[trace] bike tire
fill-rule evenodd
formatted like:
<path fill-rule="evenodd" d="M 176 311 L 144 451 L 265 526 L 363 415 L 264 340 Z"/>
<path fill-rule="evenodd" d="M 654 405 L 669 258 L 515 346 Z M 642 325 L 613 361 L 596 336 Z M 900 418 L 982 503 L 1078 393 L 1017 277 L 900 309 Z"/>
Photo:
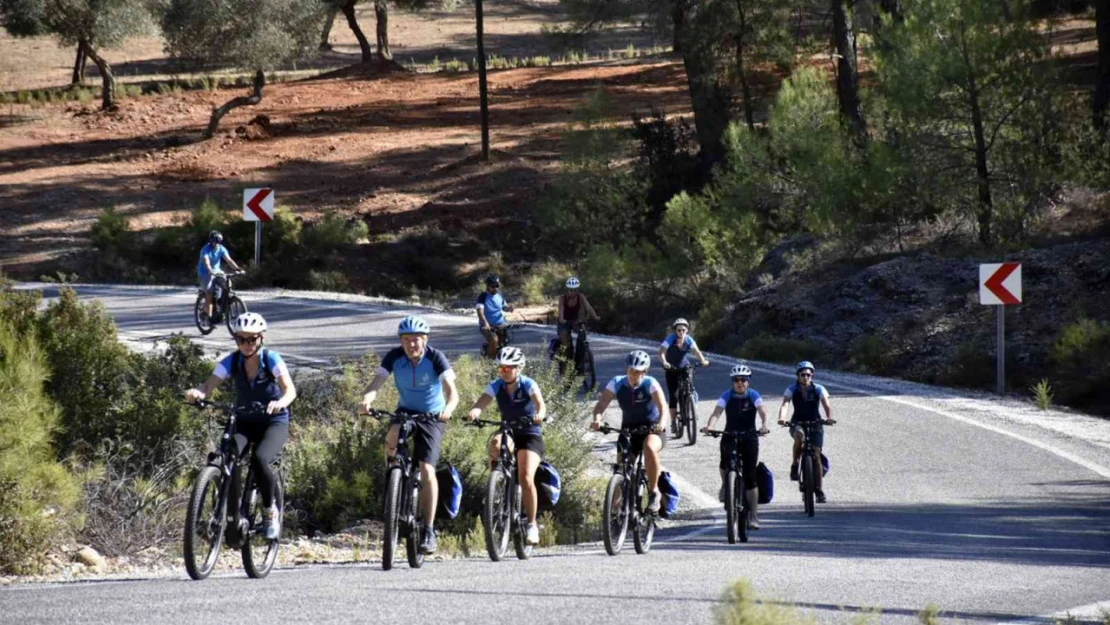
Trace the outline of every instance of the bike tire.
<path fill-rule="evenodd" d="M 586 348 L 583 357 L 583 390 L 586 394 L 592 391 L 597 387 L 597 378 L 593 353 L 589 348 Z"/>
<path fill-rule="evenodd" d="M 407 499 L 405 507 L 405 516 L 409 517 L 408 511 L 411 511 L 411 525 L 405 538 L 406 554 L 410 568 L 417 569 L 421 568 L 425 558 L 425 554 L 419 550 L 424 528 L 424 522 L 420 502 L 421 483 L 416 477 L 410 477 L 409 482 L 410 486 L 405 492 Z"/>
<path fill-rule="evenodd" d="M 228 303 L 227 313 L 225 316 L 225 324 L 229 333 L 234 337 L 235 333 L 233 328 L 235 319 L 240 315 L 248 312 L 246 305 L 238 296 L 232 296 Z"/>
<path fill-rule="evenodd" d="M 400 498 L 402 487 L 402 472 L 400 467 L 394 467 L 389 470 L 387 478 L 387 485 L 384 504 L 383 518 L 384 532 L 382 550 L 382 570 L 389 570 L 393 567 L 395 553 L 399 535 L 399 526 Z"/>
<path fill-rule="evenodd" d="M 803 499 L 805 511 L 808 517 L 813 517 L 815 514 L 814 502 L 815 498 L 815 492 L 813 459 L 811 454 L 805 453 L 802 459 L 802 473 L 801 477 L 803 482 Z"/>
<path fill-rule="evenodd" d="M 275 540 L 267 540 L 254 528 L 261 523 L 261 516 L 263 503 L 261 496 L 253 484 L 250 488 L 251 492 L 250 518 L 248 525 L 249 533 L 241 548 L 242 561 L 248 576 L 253 579 L 261 579 L 266 577 L 272 569 L 275 563 L 280 544 L 280 538 Z M 284 485 L 280 475 L 275 485 L 275 498 L 279 513 L 284 514 Z M 262 548 L 258 553 L 254 551 L 260 547 Z"/>
<path fill-rule="evenodd" d="M 513 532 L 513 539 L 514 549 L 519 560 L 528 560 L 532 554 L 533 546 L 526 543 L 526 529 L 524 525 L 525 520 L 521 515 L 521 510 L 522 488 L 517 484 L 513 498 L 511 509 L 512 518 L 516 519 L 516 526 Z"/>
<path fill-rule="evenodd" d="M 501 561 L 508 547 L 510 529 L 509 524 L 509 518 L 506 508 L 510 504 L 506 501 L 508 494 L 507 482 L 510 480 L 501 467 L 497 467 L 491 471 L 487 483 L 487 495 L 482 517 L 485 533 L 487 552 L 491 560 L 495 562 Z"/>
<path fill-rule="evenodd" d="M 213 331 L 215 326 L 210 322 L 204 323 L 201 318 L 202 313 L 206 313 L 207 305 L 205 295 L 199 292 L 194 307 L 194 323 L 202 335 L 208 335 Z"/>
<path fill-rule="evenodd" d="M 680 401 L 676 405 L 677 409 L 672 416 L 670 427 L 672 438 L 680 438 L 683 434 L 683 404 L 680 397 Z"/>
<path fill-rule="evenodd" d="M 727 538 L 729 544 L 734 544 L 739 541 L 738 520 L 738 512 L 736 506 L 736 483 L 737 475 L 736 471 L 728 471 L 725 484 L 725 505 L 727 521 Z"/>
<path fill-rule="evenodd" d="M 692 397 L 688 395 L 685 399 L 685 424 L 688 443 L 691 446 L 696 444 L 698 435 L 697 426 L 697 421 L 696 406 Z"/>
<path fill-rule="evenodd" d="M 732 488 L 735 494 L 735 503 L 739 504 L 737 512 L 738 531 L 737 536 L 740 543 L 748 543 L 750 534 L 748 526 L 749 511 L 745 494 L 745 488 L 742 475 L 737 474 L 733 483 Z"/>
<path fill-rule="evenodd" d="M 619 473 L 614 473 L 608 483 L 604 500 L 603 517 L 603 540 L 606 552 L 611 556 L 617 556 L 623 547 L 628 527 L 628 504 L 625 500 L 625 476 Z"/>
<path fill-rule="evenodd" d="M 219 468 L 207 465 L 200 472 L 194 482 L 186 515 L 183 540 L 183 552 L 187 574 L 194 580 L 202 580 L 208 577 L 214 569 L 217 562 L 225 528 L 220 502 L 220 488 L 222 484 L 222 474 Z M 205 502 L 212 503 L 212 509 L 206 513 L 203 509 Z M 203 554 L 197 551 L 202 548 L 206 550 Z M 198 542 L 197 538 L 205 538 Z"/>
<path fill-rule="evenodd" d="M 638 495 L 634 499 L 634 504 L 637 509 L 636 521 L 633 534 L 633 542 L 636 553 L 642 555 L 649 553 L 652 545 L 655 529 L 656 518 L 655 514 L 647 512 L 649 491 L 645 481 L 641 481 Z"/>

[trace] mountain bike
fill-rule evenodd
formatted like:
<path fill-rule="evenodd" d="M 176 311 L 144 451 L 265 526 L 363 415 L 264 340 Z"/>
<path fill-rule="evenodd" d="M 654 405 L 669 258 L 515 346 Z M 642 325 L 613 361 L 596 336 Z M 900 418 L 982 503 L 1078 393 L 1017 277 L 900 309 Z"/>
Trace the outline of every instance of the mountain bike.
<path fill-rule="evenodd" d="M 492 330 L 497 337 L 499 346 L 503 348 L 512 344 L 515 332 L 525 324 L 520 323 L 509 323 L 501 326 L 493 327 L 491 325 Z M 496 354 L 493 356 L 487 356 L 487 353 L 489 345 L 489 341 L 484 341 L 480 350 L 480 356 L 484 358 L 495 358 Z"/>
<path fill-rule="evenodd" d="M 800 421 L 792 425 L 797 426 L 804 436 L 800 460 L 799 475 L 800 479 L 799 488 L 802 494 L 805 513 L 809 517 L 813 517 L 815 513 L 815 493 L 816 489 L 815 472 L 822 464 L 815 448 L 812 443 L 812 430 L 818 426 L 825 425 L 830 426 L 836 424 L 835 420 Z M 789 428 L 791 424 L 787 423 L 782 426 Z"/>
<path fill-rule="evenodd" d="M 383 421 L 400 425 L 396 455 L 388 461 L 383 517 L 384 530 L 382 564 L 383 571 L 393 568 L 395 550 L 400 537 L 404 539 L 408 562 L 411 568 L 421 568 L 425 556 L 419 549 L 424 526 L 424 521 L 419 503 L 422 486 L 421 474 L 418 463 L 411 461 L 406 443 L 409 435 L 418 422 L 429 423 L 438 422 L 439 416 L 433 413 L 413 414 L 395 413 L 372 409 L 366 414 Z"/>
<path fill-rule="evenodd" d="M 499 456 L 491 470 L 488 480 L 487 493 L 482 515 L 487 551 L 492 561 L 498 562 L 504 557 L 511 537 L 517 557 L 522 560 L 529 559 L 534 548 L 526 542 L 527 517 L 522 513 L 522 489 L 518 483 L 516 455 L 509 447 L 514 427 L 512 422 L 477 419 L 466 424 L 475 427 L 496 426 L 501 436 Z"/>
<path fill-rule="evenodd" d="M 693 383 L 693 370 L 703 365 L 694 361 L 690 366 L 678 368 L 680 377 L 676 392 L 677 413 L 671 421 L 671 433 L 676 438 L 681 438 L 685 429 L 689 445 L 696 444 L 698 431 L 696 406 L 697 400 L 697 393 Z"/>
<path fill-rule="evenodd" d="M 606 551 L 611 556 L 617 555 L 623 547 L 628 529 L 632 528 L 634 546 L 638 555 L 650 552 L 656 525 L 656 514 L 647 510 L 650 492 L 643 462 L 643 452 L 642 448 L 633 456 L 631 448 L 631 437 L 653 433 L 655 425 L 648 425 L 631 428 L 615 428 L 603 423 L 598 430 L 604 434 L 619 433 L 617 447 L 620 460 L 616 463 L 606 489 L 603 512 L 603 539 Z"/>
<path fill-rule="evenodd" d="M 259 579 L 267 576 L 275 563 L 280 540 L 268 540 L 261 533 L 263 505 L 250 461 L 255 451 L 252 443 L 240 459 L 234 441 L 237 418 L 264 414 L 264 406 L 256 401 L 247 409 L 228 404 L 199 400 L 193 405 L 200 409 L 215 408 L 227 417 L 218 451 L 209 453 L 206 465 L 195 478 L 186 514 L 184 533 L 184 557 L 187 572 L 193 580 L 206 579 L 214 570 L 222 543 L 233 549 L 240 549 L 244 567 L 249 577 Z M 279 516 L 284 514 L 284 476 L 280 454 L 276 463 L 278 477 L 274 497 Z M 239 479 L 244 464 L 247 468 L 245 480 Z"/>
<path fill-rule="evenodd" d="M 194 307 L 194 323 L 203 336 L 210 334 L 222 320 L 225 324 L 230 334 L 234 337 L 233 322 L 241 314 L 248 312 L 246 305 L 234 292 L 232 281 L 232 277 L 242 275 L 245 271 L 238 271 L 230 274 L 220 273 L 215 274 L 213 284 L 214 296 L 212 317 L 208 317 L 206 294 L 204 290 L 199 290 Z"/>
<path fill-rule="evenodd" d="M 561 339 L 557 339 L 559 346 L 555 351 L 560 376 L 565 375 L 568 362 L 573 360 L 575 376 L 583 376 L 582 389 L 587 394 L 597 386 L 597 377 L 593 353 L 589 343 L 587 328 L 585 322 L 576 322 L 568 335 L 572 337 L 577 333 L 573 353 L 569 349 L 564 353 L 560 353 L 561 345 Z"/>
<path fill-rule="evenodd" d="M 727 518 L 727 536 L 729 544 L 733 544 L 737 542 L 746 543 L 749 539 L 748 533 L 749 505 L 744 493 L 742 456 L 739 449 L 740 443 L 750 437 L 765 435 L 757 430 L 752 429 L 739 432 L 717 431 L 710 430 L 706 432 L 709 436 L 732 441 L 727 462 L 727 470 L 725 482 L 725 506 Z"/>

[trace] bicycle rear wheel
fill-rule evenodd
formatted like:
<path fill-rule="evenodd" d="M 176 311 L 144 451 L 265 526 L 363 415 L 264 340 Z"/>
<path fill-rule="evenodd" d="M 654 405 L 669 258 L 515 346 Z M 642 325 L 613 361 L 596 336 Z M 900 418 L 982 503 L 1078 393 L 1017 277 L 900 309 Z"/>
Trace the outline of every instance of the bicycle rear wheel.
<path fill-rule="evenodd" d="M 280 544 L 280 538 L 273 540 L 266 539 L 259 530 L 262 523 L 262 515 L 264 504 L 256 486 L 250 485 L 250 500 L 248 524 L 248 535 L 241 548 L 242 562 L 249 577 L 255 579 L 265 578 L 273 568 Z M 275 501 L 280 515 L 284 513 L 284 486 L 280 476 L 275 485 Z"/>
<path fill-rule="evenodd" d="M 203 336 L 211 333 L 215 326 L 209 321 L 202 320 L 202 316 L 207 315 L 207 304 L 205 295 L 199 292 L 194 307 L 194 321 L 196 326 Z"/>
<path fill-rule="evenodd" d="M 388 473 L 383 516 L 384 533 L 382 551 L 382 570 L 390 570 L 394 563 L 394 557 L 399 535 L 399 513 L 402 484 L 402 472 L 400 467 L 392 467 Z"/>
<path fill-rule="evenodd" d="M 510 480 L 501 467 L 497 467 L 491 471 L 487 484 L 487 495 L 482 517 L 485 533 L 487 551 L 492 561 L 497 562 L 502 559 L 508 547 L 510 528 L 510 520 L 509 515 L 510 505 L 507 484 Z"/>
<path fill-rule="evenodd" d="M 640 481 L 639 491 L 633 503 L 637 510 L 637 516 L 633 538 L 635 552 L 642 555 L 648 553 L 651 548 L 655 529 L 656 515 L 647 511 L 649 503 L 649 490 L 645 481 Z"/>
<path fill-rule="evenodd" d="M 232 296 L 229 301 L 225 321 L 226 326 L 230 334 L 234 337 L 235 333 L 233 328 L 235 319 L 240 315 L 247 312 L 247 308 L 244 302 L 237 296 Z"/>
<path fill-rule="evenodd" d="M 728 471 L 725 483 L 725 506 L 727 518 L 727 536 L 729 544 L 735 544 L 739 539 L 739 516 L 736 504 L 738 495 L 736 487 L 736 483 L 737 475 L 736 471 Z"/>
<path fill-rule="evenodd" d="M 813 459 L 811 454 L 805 453 L 802 459 L 802 472 L 801 476 L 803 483 L 803 497 L 805 512 L 809 517 L 813 517 L 815 513 L 814 504 L 815 492 Z"/>
<path fill-rule="evenodd" d="M 222 543 L 225 526 L 220 503 L 220 489 L 222 481 L 222 475 L 218 467 L 206 466 L 200 472 L 195 480 L 187 511 L 183 537 L 185 566 L 190 577 L 195 580 L 207 579 L 215 567 Z"/>
<path fill-rule="evenodd" d="M 683 435 L 684 421 L 683 413 L 684 407 L 684 402 L 683 398 L 679 397 L 676 407 L 675 414 L 672 414 L 670 426 L 671 434 L 673 438 L 678 438 Z"/>
<path fill-rule="evenodd" d="M 584 378 L 583 381 L 583 391 L 587 393 L 591 392 L 597 386 L 597 377 L 595 368 L 594 357 L 591 350 L 587 346 L 584 350 L 582 357 L 582 366 Z"/>
<path fill-rule="evenodd" d="M 417 476 L 409 477 L 409 487 L 404 491 L 405 499 L 403 507 L 404 516 L 411 519 L 411 525 L 405 539 L 407 557 L 410 567 L 416 569 L 421 568 L 425 558 L 425 554 L 419 550 L 424 528 L 424 523 L 420 501 L 420 494 L 422 485 Z"/>
<path fill-rule="evenodd" d="M 515 526 L 513 532 L 513 542 L 515 551 L 518 559 L 523 560 L 529 559 L 534 547 L 526 542 L 526 518 L 521 516 L 521 508 L 522 488 L 517 484 L 514 494 L 511 509 L 512 519 L 516 519 Z"/>
<path fill-rule="evenodd" d="M 685 422 L 686 432 L 689 445 L 695 445 L 697 440 L 698 431 L 697 430 L 697 421 L 696 406 L 691 395 L 687 395 L 684 402 Z"/>
<path fill-rule="evenodd" d="M 618 555 L 623 546 L 628 526 L 628 504 L 625 500 L 625 476 L 619 473 L 614 473 L 611 477 L 607 486 L 604 502 L 603 515 L 603 540 L 607 554 L 613 556 Z"/>

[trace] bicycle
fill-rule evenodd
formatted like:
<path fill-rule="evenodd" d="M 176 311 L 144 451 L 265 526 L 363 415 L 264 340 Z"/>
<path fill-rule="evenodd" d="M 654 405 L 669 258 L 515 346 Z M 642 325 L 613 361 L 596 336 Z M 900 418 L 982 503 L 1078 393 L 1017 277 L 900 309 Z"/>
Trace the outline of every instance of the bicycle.
<path fill-rule="evenodd" d="M 574 364 L 574 371 L 576 376 L 583 375 L 582 391 L 588 393 L 597 386 L 597 377 L 593 353 L 589 343 L 587 328 L 585 322 L 575 322 L 573 329 L 569 331 L 568 335 L 572 336 L 577 333 L 572 354 L 569 349 L 563 354 L 559 354 L 562 347 L 560 338 L 556 339 L 558 343 L 555 352 L 560 376 L 565 375 L 566 368 L 571 360 Z"/>
<path fill-rule="evenodd" d="M 372 409 L 366 414 L 380 420 L 388 419 L 390 424 L 401 425 L 398 435 L 396 455 L 388 460 L 388 464 L 383 516 L 384 529 L 382 563 L 383 570 L 389 570 L 393 568 L 395 548 L 400 538 L 404 538 L 407 558 L 411 568 L 420 568 L 424 561 L 424 555 L 419 549 L 424 523 L 419 503 L 422 486 L 420 468 L 410 460 L 406 442 L 415 424 L 419 422 L 430 423 L 438 422 L 439 416 L 433 413 L 411 414 L 401 414 Z"/>
<path fill-rule="evenodd" d="M 689 445 L 696 445 L 698 431 L 696 406 L 697 400 L 697 393 L 693 383 L 693 370 L 704 365 L 694 361 L 690 366 L 677 368 L 680 374 L 679 382 L 676 391 L 677 398 L 676 403 L 678 408 L 671 423 L 671 433 L 676 438 L 681 438 L 685 429 Z"/>
<path fill-rule="evenodd" d="M 498 340 L 499 347 L 503 348 L 512 344 L 515 332 L 525 324 L 521 323 L 510 323 L 495 327 L 491 327 Z M 493 359 L 497 355 L 491 356 L 487 356 L 489 341 L 484 341 L 480 350 L 480 357 Z"/>
<path fill-rule="evenodd" d="M 747 499 L 744 495 L 742 457 L 739 451 L 740 442 L 751 436 L 764 436 L 765 434 L 757 430 L 747 430 L 739 432 L 717 431 L 710 430 L 705 433 L 714 438 L 723 437 L 727 440 L 732 440 L 727 463 L 728 467 L 725 482 L 725 506 L 727 518 L 727 536 L 729 545 L 738 542 L 745 543 L 749 541 L 748 528 L 748 522 L 750 511 Z"/>
<path fill-rule="evenodd" d="M 501 437 L 499 457 L 491 468 L 482 518 L 485 535 L 487 551 L 492 561 L 499 562 L 504 557 L 511 536 L 516 556 L 522 560 L 528 560 L 532 554 L 533 546 L 527 544 L 525 535 L 527 519 L 522 512 L 522 489 L 518 483 L 516 454 L 508 449 L 514 427 L 511 422 L 478 419 L 467 423 L 472 427 L 498 426 Z"/>
<path fill-rule="evenodd" d="M 805 513 L 810 517 L 815 516 L 815 467 L 821 466 L 821 462 L 812 443 L 811 429 L 819 425 L 826 425 L 830 426 L 835 424 L 836 420 L 818 420 L 816 421 L 806 421 L 794 423 L 803 433 L 802 453 L 800 459 L 799 476 L 800 480 L 799 487 L 802 494 Z M 789 428 L 791 424 L 787 423 L 782 426 Z"/>
<path fill-rule="evenodd" d="M 656 514 L 648 511 L 648 499 L 650 495 L 643 459 L 642 448 L 633 459 L 631 449 L 631 437 L 654 432 L 654 424 L 630 428 L 615 428 L 603 422 L 598 430 L 604 434 L 619 433 L 617 445 L 620 461 L 616 463 L 606 489 L 603 512 L 603 539 L 606 551 L 611 556 L 617 556 L 622 549 L 630 526 L 633 531 L 633 544 L 638 555 L 650 552 L 656 525 Z"/>
<path fill-rule="evenodd" d="M 233 322 L 241 314 L 248 312 L 246 305 L 234 292 L 232 281 L 232 277 L 243 275 L 245 271 L 237 271 L 230 274 L 220 273 L 215 274 L 213 285 L 214 290 L 213 313 L 211 317 L 207 317 L 207 302 L 205 290 L 199 290 L 194 307 L 194 323 L 203 336 L 211 333 L 222 318 L 230 334 L 234 337 Z"/>
<path fill-rule="evenodd" d="M 204 580 L 215 569 L 221 545 L 225 542 L 231 549 L 240 549 L 244 568 L 250 578 L 259 579 L 266 577 L 275 563 L 280 540 L 266 540 L 261 532 L 263 505 L 250 461 L 255 450 L 252 443 L 240 459 L 234 441 L 237 419 L 243 416 L 255 416 L 264 412 L 263 405 L 255 401 L 248 409 L 200 399 L 193 405 L 199 409 L 215 408 L 227 415 L 226 423 L 218 451 L 209 453 L 206 465 L 195 478 L 186 514 L 183 542 L 186 569 L 192 580 Z M 280 455 L 276 462 L 278 478 L 274 497 L 279 516 L 284 514 L 284 477 Z M 240 481 L 241 467 L 244 463 L 248 467 L 245 480 Z M 231 502 L 239 503 L 232 509 Z"/>

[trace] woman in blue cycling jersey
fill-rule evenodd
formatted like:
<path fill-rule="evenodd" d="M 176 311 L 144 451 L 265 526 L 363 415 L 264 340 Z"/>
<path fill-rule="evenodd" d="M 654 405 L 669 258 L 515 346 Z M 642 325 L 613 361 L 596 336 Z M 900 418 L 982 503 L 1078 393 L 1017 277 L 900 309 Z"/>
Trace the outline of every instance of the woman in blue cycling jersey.
<path fill-rule="evenodd" d="M 289 405 L 296 399 L 296 390 L 286 364 L 278 353 L 263 348 L 267 323 L 261 315 L 248 312 L 238 316 L 233 325 L 238 350 L 221 359 L 216 365 L 213 374 L 199 387 L 185 392 L 186 401 L 193 402 L 203 399 L 229 377 L 233 378 L 236 391 L 235 405 L 244 409 L 257 401 L 265 410 L 259 415 L 244 414 L 238 418 L 235 441 L 241 455 L 252 442 L 255 446 L 252 464 L 264 505 L 262 532 L 267 539 L 275 541 L 281 534 L 281 519 L 274 499 L 276 479 L 272 465 L 289 436 Z"/>
<path fill-rule="evenodd" d="M 673 332 L 660 344 L 659 357 L 665 370 L 669 407 L 673 414 L 676 409 L 677 401 L 676 394 L 680 377 L 685 372 L 688 376 L 693 374 L 690 370 L 691 365 L 688 355 L 692 352 L 702 366 L 708 366 L 708 362 L 700 351 L 693 337 L 689 335 L 689 324 L 685 318 L 678 318 L 672 325 Z"/>
<path fill-rule="evenodd" d="M 467 416 L 471 420 L 477 420 L 484 409 L 496 400 L 502 420 L 515 423 L 509 447 L 516 450 L 518 474 L 518 482 L 522 488 L 524 510 L 528 518 L 526 533 L 526 543 L 535 545 L 539 543 L 539 530 L 536 519 L 538 505 L 535 481 L 535 474 L 543 457 L 545 447 L 540 427 L 546 415 L 546 406 L 539 386 L 530 378 L 521 373 L 526 360 L 520 349 L 511 346 L 501 349 L 498 358 L 498 378 L 494 380 L 477 400 Z M 489 452 L 491 464 L 497 461 L 501 445 L 501 434 L 497 433 L 490 439 Z"/>
<path fill-rule="evenodd" d="M 749 387 L 752 371 L 747 365 L 737 364 L 731 370 L 732 388 L 725 390 L 720 396 L 706 426 L 702 428 L 703 433 L 710 431 L 722 413 L 726 414 L 725 432 L 749 434 L 739 440 L 720 438 L 720 471 L 722 482 L 719 499 L 724 503 L 727 484 L 728 457 L 732 446 L 738 444 L 741 457 L 744 488 L 749 511 L 748 528 L 759 529 L 757 510 L 759 494 L 756 478 L 756 468 L 758 464 L 759 444 L 758 434 L 768 434 L 766 410 L 760 394 Z M 761 418 L 761 427 L 756 431 L 756 414 Z"/>

